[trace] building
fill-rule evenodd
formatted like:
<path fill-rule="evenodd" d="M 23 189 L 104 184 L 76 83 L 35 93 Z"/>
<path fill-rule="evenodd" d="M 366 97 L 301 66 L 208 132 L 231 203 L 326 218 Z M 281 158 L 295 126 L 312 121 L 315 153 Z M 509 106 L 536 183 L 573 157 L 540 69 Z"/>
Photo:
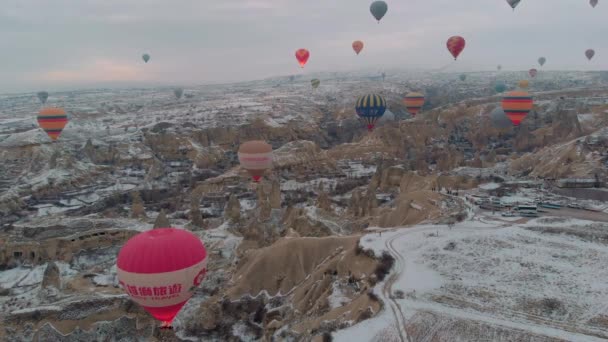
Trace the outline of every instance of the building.
<path fill-rule="evenodd" d="M 561 179 L 557 180 L 556 185 L 560 188 L 596 188 L 603 187 L 602 183 L 599 179 L 593 178 L 570 178 L 566 179 Z"/>

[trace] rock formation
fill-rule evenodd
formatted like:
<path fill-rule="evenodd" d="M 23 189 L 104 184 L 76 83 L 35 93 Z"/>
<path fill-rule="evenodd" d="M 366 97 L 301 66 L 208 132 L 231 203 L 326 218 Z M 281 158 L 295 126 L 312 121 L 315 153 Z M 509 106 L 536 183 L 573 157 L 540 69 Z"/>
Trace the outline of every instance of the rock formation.
<path fill-rule="evenodd" d="M 60 272 L 58 266 L 52 261 L 48 263 L 43 275 L 43 279 L 41 285 L 42 288 L 45 289 L 51 287 L 58 289 L 61 287 Z"/>
<path fill-rule="evenodd" d="M 131 213 L 131 217 L 136 218 L 145 218 L 146 216 L 144 205 L 140 195 L 138 191 L 135 191 L 131 193 L 132 202 Z"/>
<path fill-rule="evenodd" d="M 237 197 L 233 194 L 232 194 L 229 199 L 225 207 L 224 212 L 224 218 L 233 222 L 237 222 L 240 221 L 241 215 L 240 217 L 241 207 L 240 202 Z"/>
<path fill-rule="evenodd" d="M 164 209 L 161 209 L 161 210 L 154 223 L 153 229 L 160 228 L 166 228 L 171 227 L 170 223 L 166 216 Z"/>

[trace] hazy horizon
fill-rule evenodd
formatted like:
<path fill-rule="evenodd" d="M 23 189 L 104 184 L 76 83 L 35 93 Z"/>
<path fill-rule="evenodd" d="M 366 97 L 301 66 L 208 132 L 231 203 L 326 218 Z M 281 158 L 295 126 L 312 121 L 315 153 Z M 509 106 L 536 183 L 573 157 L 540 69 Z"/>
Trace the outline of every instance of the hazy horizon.
<path fill-rule="evenodd" d="M 601 2 L 594 10 L 586 0 L 522 1 L 514 12 L 503 0 L 471 0 L 465 4 L 448 0 L 413 0 L 408 3 L 388 1 L 389 11 L 378 25 L 369 12 L 370 0 L 337 0 L 333 3 L 286 0 L 233 0 L 226 2 L 182 0 L 169 3 L 159 0 L 146 1 L 124 0 L 91 1 L 80 3 L 58 0 L 51 5 L 41 0 L 12 0 L 0 9 L 0 36 L 3 46 L 0 58 L 0 93 L 12 93 L 90 88 L 186 86 L 249 81 L 289 75 L 305 75 L 318 72 L 347 72 L 373 70 L 404 69 L 434 70 L 442 68 L 444 72 L 471 71 L 492 71 L 499 63 L 506 72 L 538 68 L 537 59 L 542 56 L 547 58 L 546 70 L 568 70 L 595 71 L 608 69 L 608 42 L 602 36 L 608 33 L 608 3 Z M 445 42 L 451 35 L 463 35 L 468 45 L 456 63 L 445 49 Z M 293 53 L 302 46 L 311 50 L 311 57 L 305 69 L 299 68 Z M 363 40 L 366 47 L 357 57 L 351 49 L 352 40 Z M 590 62 L 583 56 L 587 48 L 595 49 L 596 57 Z M 152 59 L 146 65 L 141 59 L 142 53 L 149 53 Z"/>

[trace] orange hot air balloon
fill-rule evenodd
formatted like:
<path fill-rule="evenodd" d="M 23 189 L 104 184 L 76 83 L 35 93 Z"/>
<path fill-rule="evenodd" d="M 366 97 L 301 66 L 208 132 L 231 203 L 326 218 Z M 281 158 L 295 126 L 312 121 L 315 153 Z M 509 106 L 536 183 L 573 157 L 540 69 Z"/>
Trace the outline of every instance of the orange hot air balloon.
<path fill-rule="evenodd" d="M 404 99 L 404 103 L 408 112 L 413 116 L 415 117 L 425 103 L 425 96 L 421 93 L 415 92 L 411 92 L 406 95 Z"/>
<path fill-rule="evenodd" d="M 308 50 L 306 49 L 300 49 L 296 51 L 295 55 L 302 69 L 307 62 L 310 56 L 310 54 Z"/>
<path fill-rule="evenodd" d="M 526 91 L 511 91 L 505 95 L 502 101 L 502 107 L 505 113 L 511 121 L 515 126 L 519 126 L 521 122 L 533 108 L 533 100 L 531 95 Z"/>
<path fill-rule="evenodd" d="M 364 43 L 361 41 L 357 40 L 352 43 L 353 50 L 355 51 L 358 56 L 360 52 L 361 52 L 364 46 Z"/>
<path fill-rule="evenodd" d="M 518 83 L 518 87 L 519 87 L 523 89 L 527 89 L 529 86 L 529 81 L 527 80 L 520 80 Z"/>
<path fill-rule="evenodd" d="M 176 315 L 192 296 L 194 291 L 201 283 L 207 271 L 207 252 L 199 237 L 190 232 L 182 229 L 170 228 L 158 228 L 138 234 L 129 239 L 119 252 L 117 259 L 117 274 L 119 283 L 132 300 L 139 304 L 156 319 L 162 322 L 162 328 L 169 328 Z"/>
<path fill-rule="evenodd" d="M 68 119 L 65 110 L 61 108 L 50 107 L 46 107 L 41 109 L 37 118 L 38 124 L 47 134 L 53 141 L 57 140 L 61 134 L 68 121 Z"/>
<path fill-rule="evenodd" d="M 266 170 L 272 167 L 272 146 L 264 141 L 250 141 L 242 144 L 239 149 L 238 154 L 238 158 L 242 167 L 250 173 L 255 182 L 259 182 L 262 176 Z"/>
<path fill-rule="evenodd" d="M 464 49 L 466 44 L 466 42 L 464 38 L 460 36 L 454 36 L 450 38 L 449 38 L 446 44 L 449 51 L 455 59 L 455 61 Z"/>

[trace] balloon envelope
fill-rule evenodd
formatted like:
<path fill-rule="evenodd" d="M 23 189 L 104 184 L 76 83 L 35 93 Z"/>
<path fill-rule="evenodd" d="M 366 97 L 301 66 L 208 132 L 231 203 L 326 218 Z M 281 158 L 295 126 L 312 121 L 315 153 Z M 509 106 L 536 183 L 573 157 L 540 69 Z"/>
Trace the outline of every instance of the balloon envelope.
<path fill-rule="evenodd" d="M 318 79 L 313 79 L 312 81 L 311 79 L 311 84 L 313 88 L 314 89 L 318 88 L 320 84 L 320 80 Z"/>
<path fill-rule="evenodd" d="M 498 65 L 497 68 L 498 72 L 499 71 L 502 69 L 502 65 Z"/>
<path fill-rule="evenodd" d="M 535 78 L 536 77 L 538 72 L 537 69 L 533 69 L 535 68 L 529 70 L 529 75 L 533 78 Z"/>
<path fill-rule="evenodd" d="M 174 93 L 175 97 L 179 100 L 182 97 L 183 93 L 183 89 L 181 88 L 176 88 L 175 90 L 174 88 Z"/>
<path fill-rule="evenodd" d="M 461 81 L 465 81 L 467 77 L 465 74 L 461 74 L 459 77 Z"/>
<path fill-rule="evenodd" d="M 363 42 L 358 40 L 352 43 L 352 47 L 354 51 L 355 51 L 358 56 L 360 52 L 361 52 L 364 46 Z"/>
<path fill-rule="evenodd" d="M 67 125 L 68 119 L 65 110 L 61 108 L 50 107 L 46 107 L 41 109 L 37 118 L 38 124 L 47 134 L 53 141 L 57 140 L 61 134 L 63 129 Z"/>
<path fill-rule="evenodd" d="M 367 125 L 368 130 L 372 131 L 374 127 L 377 120 L 385 113 L 386 109 L 386 103 L 385 99 L 381 96 L 376 94 L 370 94 L 359 97 L 356 103 L 355 109 L 357 114 Z"/>
<path fill-rule="evenodd" d="M 173 228 L 158 228 L 135 235 L 120 250 L 117 260 L 117 274 L 119 283 L 131 298 L 158 320 L 170 324 L 180 310 L 191 297 L 195 288 L 201 283 L 206 273 L 207 255 L 206 250 L 200 239 L 189 231 Z"/>
<path fill-rule="evenodd" d="M 521 1 L 522 0 L 506 0 L 509 5 L 514 9 L 516 8 Z"/>
<path fill-rule="evenodd" d="M 490 114 L 490 120 L 494 128 L 501 129 L 512 127 L 513 124 L 509 118 L 501 107 L 497 107 L 497 108 L 493 110 Z"/>
<path fill-rule="evenodd" d="M 589 60 L 590 60 L 594 57 L 595 53 L 596 52 L 592 49 L 587 49 L 589 50 L 586 50 L 585 54 L 588 59 Z"/>
<path fill-rule="evenodd" d="M 590 5 L 594 8 L 597 6 L 598 2 L 598 0 L 590 0 Z"/>
<path fill-rule="evenodd" d="M 146 64 L 150 59 L 150 55 L 148 54 L 144 54 L 143 53 L 142 58 Z"/>
<path fill-rule="evenodd" d="M 255 182 L 259 182 L 262 176 L 266 170 L 272 167 L 272 146 L 264 141 L 258 140 L 256 141 L 249 141 L 242 144 L 239 149 L 238 154 L 238 158 L 242 167 L 250 173 Z"/>
<path fill-rule="evenodd" d="M 517 127 L 521 122 L 527 115 L 533 107 L 533 100 L 531 95 L 526 91 L 512 91 L 505 95 L 502 101 L 502 108 L 511 121 Z"/>
<path fill-rule="evenodd" d="M 308 50 L 306 49 L 298 49 L 295 54 L 297 60 L 301 67 L 303 68 L 304 66 L 307 62 L 310 56 L 310 54 Z"/>
<path fill-rule="evenodd" d="M 446 44 L 449 51 L 455 59 L 455 61 L 464 49 L 466 44 L 466 42 L 464 38 L 459 36 L 454 36 L 449 38 Z"/>
<path fill-rule="evenodd" d="M 506 84 L 500 82 L 495 84 L 495 90 L 497 93 L 501 93 L 505 91 L 507 87 L 506 88 Z"/>
<path fill-rule="evenodd" d="M 546 63 L 546 58 L 544 57 L 540 57 L 538 60 L 538 62 L 541 67 L 545 65 L 544 64 Z"/>
<path fill-rule="evenodd" d="M 44 91 L 40 91 L 42 92 L 38 92 L 37 95 L 38 98 L 43 105 L 45 104 L 47 100 L 49 95 L 48 92 Z"/>
<path fill-rule="evenodd" d="M 518 87 L 519 87 L 523 89 L 527 89 L 529 86 L 529 81 L 527 80 L 520 80 L 518 83 Z"/>
<path fill-rule="evenodd" d="M 421 109 L 423 106 L 425 102 L 425 98 L 424 94 L 417 92 L 411 92 L 406 95 L 404 99 L 404 103 L 408 112 L 409 113 L 413 116 L 415 117 Z"/>
<path fill-rule="evenodd" d="M 388 6 L 386 2 L 382 1 L 374 1 L 370 6 L 370 11 L 376 20 L 379 22 L 387 12 L 388 8 Z"/>

